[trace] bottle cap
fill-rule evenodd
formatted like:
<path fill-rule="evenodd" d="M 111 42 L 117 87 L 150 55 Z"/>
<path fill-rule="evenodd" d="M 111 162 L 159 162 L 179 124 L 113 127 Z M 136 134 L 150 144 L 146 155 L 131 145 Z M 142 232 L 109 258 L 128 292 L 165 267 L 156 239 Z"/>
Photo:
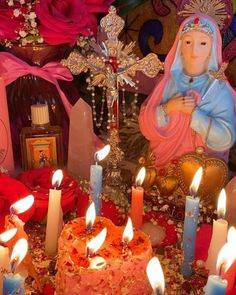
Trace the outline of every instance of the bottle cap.
<path fill-rule="evenodd" d="M 31 115 L 32 125 L 47 125 L 51 122 L 49 120 L 49 116 L 48 105 L 47 104 L 33 104 L 35 105 L 31 105 Z"/>

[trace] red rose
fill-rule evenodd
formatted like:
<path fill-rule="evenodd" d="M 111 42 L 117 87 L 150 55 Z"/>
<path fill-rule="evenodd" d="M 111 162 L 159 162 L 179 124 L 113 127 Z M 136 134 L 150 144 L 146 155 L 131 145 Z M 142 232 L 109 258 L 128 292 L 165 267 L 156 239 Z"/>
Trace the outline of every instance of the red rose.
<path fill-rule="evenodd" d="M 19 175 L 19 179 L 31 192 L 35 198 L 35 211 L 31 218 L 35 221 L 42 221 L 46 217 L 48 208 L 48 197 L 49 189 L 52 188 L 52 176 L 54 172 L 53 167 L 45 167 L 37 169 L 30 170 L 23 172 Z M 63 173 L 63 179 L 61 184 L 59 188 L 62 190 L 62 194 L 61 205 L 64 214 L 71 210 L 75 209 L 76 195 L 78 187 L 77 183 L 73 177 L 69 175 L 67 171 L 64 168 Z"/>
<path fill-rule="evenodd" d="M 92 32 L 96 32 L 97 23 L 96 16 L 92 13 L 99 12 L 103 12 L 107 10 L 106 4 L 101 4 L 101 1 L 98 2 L 100 3 L 95 5 L 89 2 L 91 1 L 73 0 L 45 0 L 39 2 L 36 6 L 36 14 L 40 22 L 40 24 L 38 28 L 41 35 L 44 39 L 46 43 L 51 44 L 56 44 L 69 43 L 72 45 L 74 45 L 76 41 L 79 34 L 88 35 Z"/>
<path fill-rule="evenodd" d="M 36 14 L 41 24 L 38 27 L 40 34 L 44 39 L 46 43 L 51 44 L 56 44 L 69 43 L 72 45 L 75 43 L 78 35 L 80 33 L 88 35 L 87 27 L 88 23 L 89 15 L 85 5 L 79 0 L 70 0 L 66 1 L 56 0 L 45 0 L 39 2 L 36 6 Z"/>
<path fill-rule="evenodd" d="M 0 40 L 3 41 L 6 39 L 11 40 L 16 40 L 17 38 L 17 32 L 21 26 L 20 19 L 15 19 L 17 18 L 12 19 L 13 10 L 9 10 L 8 8 L 4 8 L 0 7 Z"/>
<path fill-rule="evenodd" d="M 115 0 L 37 0 L 25 0 L 24 4 L 21 5 L 19 1 L 14 1 L 12 6 L 5 0 L 0 0 L 0 41 L 17 41 L 20 43 L 25 44 L 38 41 L 40 43 L 45 42 L 53 45 L 67 43 L 74 45 L 79 34 L 86 35 L 96 34 L 97 26 L 97 22 L 96 13 L 102 13 L 107 12 L 109 5 Z"/>
<path fill-rule="evenodd" d="M 108 7 L 115 1 L 113 0 L 85 0 L 83 1 L 87 6 L 88 8 L 91 13 L 97 13 L 102 12 L 106 13 L 108 9 Z"/>

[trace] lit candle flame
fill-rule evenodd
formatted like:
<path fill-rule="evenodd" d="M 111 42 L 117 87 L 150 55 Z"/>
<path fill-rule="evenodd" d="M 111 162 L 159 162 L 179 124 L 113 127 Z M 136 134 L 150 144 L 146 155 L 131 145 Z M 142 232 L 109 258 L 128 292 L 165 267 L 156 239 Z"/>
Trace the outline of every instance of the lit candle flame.
<path fill-rule="evenodd" d="M 103 160 L 109 153 L 110 151 L 110 145 L 108 145 L 104 146 L 101 150 L 97 151 L 94 155 L 94 158 L 96 163 Z"/>
<path fill-rule="evenodd" d="M 92 256 L 97 252 L 104 242 L 107 234 L 107 228 L 105 227 L 97 236 L 93 238 L 89 241 L 87 243 L 87 256 L 91 257 Z"/>
<path fill-rule="evenodd" d="M 54 188 L 58 188 L 60 185 L 63 178 L 63 173 L 61 169 L 59 169 L 55 171 L 52 178 L 52 185 Z"/>
<path fill-rule="evenodd" d="M 26 239 L 19 239 L 15 245 L 12 252 L 10 260 L 11 268 L 11 270 L 14 274 L 14 272 L 16 268 L 21 262 L 25 257 L 27 253 L 28 247 L 28 243 Z"/>
<path fill-rule="evenodd" d="M 190 187 L 190 195 L 191 195 L 195 196 L 198 190 L 201 180 L 203 172 L 203 168 L 201 167 L 200 167 L 195 174 L 191 184 Z"/>
<path fill-rule="evenodd" d="M 0 235 L 0 243 L 5 243 L 13 238 L 17 231 L 17 229 L 15 228 L 8 230 L 1 234 Z"/>
<path fill-rule="evenodd" d="M 92 202 L 87 210 L 86 215 L 86 228 L 89 230 L 91 230 L 94 223 L 96 217 L 96 213 L 95 206 L 94 202 Z"/>
<path fill-rule="evenodd" d="M 218 255 L 216 269 L 219 276 L 222 276 L 229 268 L 234 261 L 236 257 L 236 252 L 234 248 L 236 246 L 231 244 L 233 243 L 226 243 L 221 249 Z"/>
<path fill-rule="evenodd" d="M 141 186 L 145 178 L 146 172 L 146 171 L 145 167 L 142 167 L 139 171 L 136 177 L 135 184 L 137 186 Z"/>
<path fill-rule="evenodd" d="M 231 226 L 228 231 L 227 238 L 227 243 L 229 243 L 233 245 L 236 245 L 236 231 L 235 227 Z"/>
<path fill-rule="evenodd" d="M 129 217 L 123 233 L 122 238 L 124 244 L 128 244 L 133 238 L 134 235 L 133 230 L 132 222 L 130 217 Z"/>
<path fill-rule="evenodd" d="M 159 261 L 157 257 L 153 257 L 148 263 L 147 266 L 146 271 L 148 278 L 153 290 L 154 294 L 164 294 L 165 284 L 164 275 Z"/>
<path fill-rule="evenodd" d="M 103 257 L 97 256 L 93 257 L 90 261 L 90 268 L 93 269 L 100 269 L 106 266 L 106 261 Z"/>
<path fill-rule="evenodd" d="M 13 214 L 20 214 L 26 211 L 33 205 L 34 201 L 34 196 L 32 195 L 28 195 L 30 196 L 25 197 L 11 205 L 10 208 L 10 212 Z"/>
<path fill-rule="evenodd" d="M 218 220 L 219 218 L 223 218 L 225 217 L 226 209 L 226 193 L 224 189 L 221 190 L 218 200 L 217 211 Z"/>

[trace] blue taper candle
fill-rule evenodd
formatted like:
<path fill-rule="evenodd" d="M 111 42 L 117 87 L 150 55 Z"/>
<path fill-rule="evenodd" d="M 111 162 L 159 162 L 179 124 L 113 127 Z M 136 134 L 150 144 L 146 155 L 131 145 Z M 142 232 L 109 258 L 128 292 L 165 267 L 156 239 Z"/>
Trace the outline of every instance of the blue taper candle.
<path fill-rule="evenodd" d="M 24 282 L 25 281 L 23 277 L 19 274 L 9 273 L 5 273 L 3 276 L 3 295 L 16 295 L 14 294 L 21 295 L 25 295 Z"/>
<path fill-rule="evenodd" d="M 91 197 L 95 205 L 96 214 L 97 216 L 100 215 L 101 207 L 101 202 L 102 184 L 102 175 L 103 169 L 101 165 L 95 164 L 97 165 L 91 165 L 90 168 L 90 183 L 91 193 Z"/>
<path fill-rule="evenodd" d="M 110 151 L 110 145 L 106 145 L 104 148 L 97 152 L 96 152 L 94 156 L 96 164 L 90 166 L 90 183 L 91 193 L 91 197 L 95 205 L 96 215 L 100 215 L 101 207 L 101 203 L 102 185 L 103 169 L 101 165 L 98 165 L 98 161 L 100 161 L 106 157 Z"/>
<path fill-rule="evenodd" d="M 15 274 L 15 270 L 16 268 L 21 262 L 24 258 L 27 253 L 28 248 L 28 244 L 26 239 L 23 238 L 18 240 L 14 247 L 12 251 L 10 262 L 10 270 L 9 272 L 5 272 L 3 276 L 3 295 L 25 295 L 24 283 L 25 279 L 18 273 Z"/>
<path fill-rule="evenodd" d="M 210 275 L 208 278 L 208 280 L 206 286 L 204 287 L 205 295 L 224 295 L 226 294 L 227 284 L 228 286 L 227 280 L 222 279 L 220 276 L 214 275 Z"/>
<path fill-rule="evenodd" d="M 186 196 L 185 213 L 184 225 L 183 236 L 183 249 L 184 259 L 182 263 L 180 268 L 181 274 L 185 277 L 191 276 L 193 272 L 191 263 L 192 264 L 195 257 L 195 253 L 196 235 L 198 223 L 199 205 L 199 198 L 195 196 L 199 186 L 201 180 L 202 172 L 202 166 L 197 171 L 195 175 L 192 183 L 190 187 L 190 196 Z"/>
<path fill-rule="evenodd" d="M 193 261 L 195 256 L 195 252 L 196 234 L 198 222 L 199 206 L 199 198 L 196 198 L 192 196 L 187 196 L 186 198 L 185 213 L 184 228 L 183 237 L 183 247 L 184 259 L 180 269 L 182 274 L 184 277 L 188 277 L 192 275 L 192 268 L 191 264 Z"/>

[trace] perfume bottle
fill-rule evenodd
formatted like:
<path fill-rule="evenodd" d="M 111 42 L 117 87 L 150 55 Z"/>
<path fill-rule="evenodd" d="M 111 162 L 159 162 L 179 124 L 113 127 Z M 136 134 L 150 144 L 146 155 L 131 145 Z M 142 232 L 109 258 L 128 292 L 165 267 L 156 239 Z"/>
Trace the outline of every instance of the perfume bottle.
<path fill-rule="evenodd" d="M 23 127 L 20 134 L 21 148 L 22 162 L 22 166 L 24 170 L 40 168 L 49 166 L 57 168 L 62 167 L 63 163 L 62 142 L 62 131 L 60 126 L 51 126 L 50 124 L 48 106 L 47 104 L 36 104 L 31 106 L 31 127 Z"/>

